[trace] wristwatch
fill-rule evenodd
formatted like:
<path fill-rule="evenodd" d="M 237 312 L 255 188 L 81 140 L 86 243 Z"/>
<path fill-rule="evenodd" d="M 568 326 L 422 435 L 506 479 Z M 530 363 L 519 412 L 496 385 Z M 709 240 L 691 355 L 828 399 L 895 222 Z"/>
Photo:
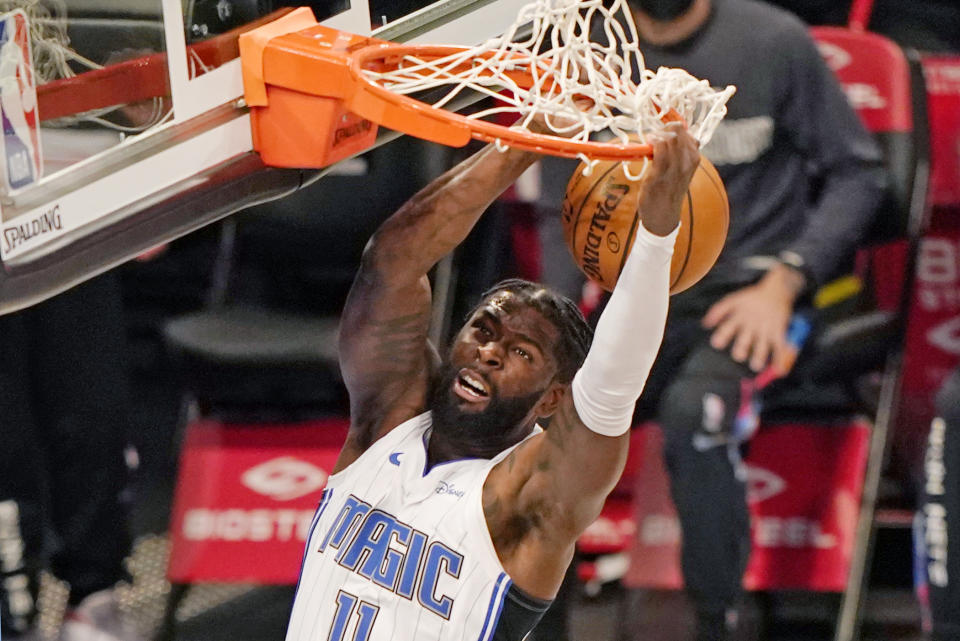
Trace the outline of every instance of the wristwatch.
<path fill-rule="evenodd" d="M 800 293 L 803 294 L 808 293 L 813 288 L 815 281 L 808 265 L 804 258 L 799 254 L 793 251 L 787 250 L 782 250 L 777 256 L 778 262 L 798 272 L 804 278 L 804 283 Z"/>

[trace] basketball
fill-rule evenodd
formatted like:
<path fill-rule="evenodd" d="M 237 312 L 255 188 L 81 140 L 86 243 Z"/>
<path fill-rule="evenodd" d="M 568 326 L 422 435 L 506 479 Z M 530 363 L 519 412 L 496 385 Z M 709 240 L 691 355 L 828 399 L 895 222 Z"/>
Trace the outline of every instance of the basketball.
<path fill-rule="evenodd" d="M 563 203 L 562 218 L 565 240 L 577 264 L 586 276 L 611 292 L 625 262 L 639 223 L 638 201 L 640 182 L 627 179 L 621 162 L 598 162 L 589 176 L 583 175 L 584 163 L 579 166 L 569 181 Z M 670 277 L 670 293 L 675 294 L 688 288 L 701 279 L 715 263 L 724 245 L 729 223 L 729 206 L 726 191 L 714 166 L 703 155 L 691 181 L 681 214 L 681 225 L 674 249 Z M 631 173 L 637 174 L 640 167 L 637 163 Z"/>

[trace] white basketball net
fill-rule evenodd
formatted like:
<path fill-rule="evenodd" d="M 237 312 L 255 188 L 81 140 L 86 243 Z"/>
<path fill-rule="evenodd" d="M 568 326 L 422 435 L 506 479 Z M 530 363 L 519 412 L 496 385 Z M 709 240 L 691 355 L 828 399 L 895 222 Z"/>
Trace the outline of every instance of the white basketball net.
<path fill-rule="evenodd" d="M 523 7 L 515 23 L 499 38 L 441 59 L 425 60 L 408 55 L 396 70 L 384 72 L 366 71 L 370 80 L 401 95 L 450 85 L 444 96 L 432 105 L 442 108 L 466 88 L 498 99 L 499 105 L 467 116 L 480 119 L 500 113 L 515 113 L 520 116 L 514 127 L 526 128 L 537 114 L 543 114 L 547 126 L 557 135 L 585 143 L 597 132 L 607 131 L 625 144 L 632 138 L 644 143 L 649 135 L 665 129 L 663 117 L 673 109 L 686 123 L 692 136 L 705 145 L 726 113 L 726 103 L 736 89 L 731 85 L 719 91 L 683 70 L 663 67 L 654 72 L 645 68 L 632 15 L 625 0 L 614 0 L 609 8 L 600 0 L 536 0 Z M 519 67 L 528 69 L 535 81 L 532 87 L 524 90 L 507 76 L 506 72 Z M 605 35 L 606 43 L 592 42 L 589 37 L 599 29 Z M 639 175 L 632 175 L 626 163 L 624 168 L 631 179 L 640 179 L 648 163 L 643 161 Z M 533 33 L 515 42 L 530 22 Z M 631 80 L 633 66 L 640 70 L 640 82 Z M 589 172 L 594 162 L 581 154 Z M 470 60 L 474 63 L 465 71 L 456 69 Z"/>

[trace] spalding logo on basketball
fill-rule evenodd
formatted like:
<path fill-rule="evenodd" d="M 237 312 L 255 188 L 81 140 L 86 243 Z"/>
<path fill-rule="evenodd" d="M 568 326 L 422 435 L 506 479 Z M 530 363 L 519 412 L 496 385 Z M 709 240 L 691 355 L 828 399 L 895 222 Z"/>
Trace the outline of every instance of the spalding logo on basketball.
<path fill-rule="evenodd" d="M 583 164 L 575 171 L 568 184 L 563 205 L 562 218 L 565 239 L 577 264 L 587 277 L 595 281 L 608 291 L 612 290 L 625 262 L 640 220 L 638 205 L 640 182 L 627 179 L 621 162 L 598 162 L 589 176 L 583 176 Z M 671 265 L 670 292 L 674 294 L 685 290 L 701 279 L 715 263 L 724 245 L 729 224 L 729 205 L 725 189 L 715 167 L 702 155 L 701 160 L 689 187 L 681 215 L 681 228 L 676 241 Z"/>

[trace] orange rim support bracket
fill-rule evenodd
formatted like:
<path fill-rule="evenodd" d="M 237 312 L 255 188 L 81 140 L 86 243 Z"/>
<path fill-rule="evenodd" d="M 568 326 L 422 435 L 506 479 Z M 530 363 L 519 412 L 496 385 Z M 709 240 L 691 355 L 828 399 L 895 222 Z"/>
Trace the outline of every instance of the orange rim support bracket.
<path fill-rule="evenodd" d="M 254 147 L 266 164 L 279 167 L 322 168 L 367 149 L 375 143 L 378 128 L 377 124 L 350 111 L 343 100 L 353 90 L 348 71 L 349 52 L 369 44 L 371 39 L 317 25 L 310 8 L 301 8 L 275 22 L 241 36 L 240 41 L 245 97 L 250 108 Z"/>
<path fill-rule="evenodd" d="M 311 11 L 303 7 L 270 24 L 240 36 L 240 45 L 246 100 L 251 110 L 254 146 L 266 164 L 281 167 L 321 168 L 371 147 L 375 141 L 379 125 L 434 142 L 455 147 L 465 146 L 472 138 L 551 155 L 629 162 L 651 154 L 651 145 L 636 142 L 596 142 L 572 140 L 554 135 L 540 134 L 467 117 L 389 90 L 373 81 L 365 71 L 391 71 L 408 55 L 431 61 L 470 51 L 462 66 L 496 55 L 493 51 L 472 52 L 469 48 L 445 45 L 402 45 L 348 33 L 316 24 Z M 535 81 L 523 68 L 505 72 L 521 86 L 530 87 Z"/>

